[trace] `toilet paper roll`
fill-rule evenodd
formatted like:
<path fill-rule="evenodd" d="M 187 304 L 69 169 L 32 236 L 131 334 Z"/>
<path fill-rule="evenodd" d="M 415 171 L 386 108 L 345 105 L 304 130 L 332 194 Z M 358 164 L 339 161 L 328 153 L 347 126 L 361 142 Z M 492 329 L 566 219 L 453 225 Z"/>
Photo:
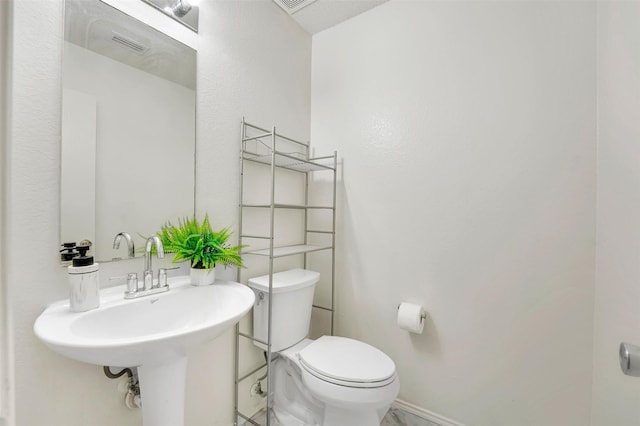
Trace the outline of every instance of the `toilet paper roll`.
<path fill-rule="evenodd" d="M 403 302 L 398 308 L 397 321 L 398 326 L 403 329 L 413 333 L 420 334 L 422 333 L 424 326 L 424 321 L 426 314 L 422 306 L 415 304 Z"/>

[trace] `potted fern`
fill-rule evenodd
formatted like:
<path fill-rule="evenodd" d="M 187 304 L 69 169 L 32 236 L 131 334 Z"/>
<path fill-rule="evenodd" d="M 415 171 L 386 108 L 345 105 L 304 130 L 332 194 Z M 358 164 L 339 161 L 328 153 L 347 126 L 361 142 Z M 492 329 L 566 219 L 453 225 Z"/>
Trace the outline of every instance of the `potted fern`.
<path fill-rule="evenodd" d="M 219 231 L 213 231 L 207 214 L 201 224 L 196 217 L 179 220 L 177 227 L 169 222 L 162 226 L 158 235 L 163 243 L 165 252 L 175 254 L 173 262 L 189 261 L 191 268 L 191 281 L 193 285 L 206 285 L 213 284 L 215 280 L 215 264 L 243 267 L 240 251 L 243 246 L 232 246 L 227 242 L 232 234 L 228 226 Z"/>

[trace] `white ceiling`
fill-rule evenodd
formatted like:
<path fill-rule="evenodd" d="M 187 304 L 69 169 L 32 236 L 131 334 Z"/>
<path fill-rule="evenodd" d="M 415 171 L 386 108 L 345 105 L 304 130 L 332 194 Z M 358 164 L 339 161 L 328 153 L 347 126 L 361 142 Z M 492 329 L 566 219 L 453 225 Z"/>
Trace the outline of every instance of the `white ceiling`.
<path fill-rule="evenodd" d="M 384 3 L 389 0 L 304 0 L 308 5 L 298 9 L 290 15 L 300 26 L 310 34 L 314 34 L 326 29 Z M 277 0 L 276 3 L 282 6 Z"/>

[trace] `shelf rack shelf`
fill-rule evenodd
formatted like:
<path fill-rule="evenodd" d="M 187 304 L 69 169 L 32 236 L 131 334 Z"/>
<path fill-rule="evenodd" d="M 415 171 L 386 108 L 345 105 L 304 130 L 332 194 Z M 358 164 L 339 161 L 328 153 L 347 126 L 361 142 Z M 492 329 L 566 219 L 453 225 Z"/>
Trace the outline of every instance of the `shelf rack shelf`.
<path fill-rule="evenodd" d="M 269 249 L 264 249 L 244 252 L 244 254 L 247 254 L 263 256 L 267 256 L 275 258 L 309 253 L 317 251 L 333 249 L 333 246 L 320 246 L 304 244 L 299 245 L 285 246 L 278 247 L 274 247 L 273 250 Z"/>
<path fill-rule="evenodd" d="M 317 206 L 307 205 L 285 204 L 281 204 L 277 203 L 272 205 L 268 204 L 243 204 L 242 207 L 245 208 L 269 208 L 273 207 L 277 209 L 327 209 L 332 210 L 335 208 L 332 206 Z"/>
<path fill-rule="evenodd" d="M 310 157 L 310 147 L 308 143 L 298 141 L 278 133 L 275 126 L 270 130 L 248 123 L 243 118 L 241 123 L 239 232 L 241 244 L 257 240 L 264 240 L 269 247 L 255 250 L 246 250 L 242 254 L 267 258 L 269 263 L 269 290 L 268 341 L 264 342 L 247 333 L 240 332 L 240 324 L 236 324 L 235 363 L 235 392 L 234 405 L 235 411 L 234 426 L 238 425 L 238 419 L 244 419 L 246 424 L 261 426 L 270 426 L 273 396 L 268 387 L 272 382 L 270 365 L 272 360 L 271 345 L 271 306 L 273 286 L 274 260 L 289 256 L 303 255 L 304 268 L 307 266 L 307 254 L 322 251 L 330 251 L 331 286 L 330 307 L 313 304 L 313 308 L 330 313 L 330 334 L 334 334 L 335 292 L 335 250 L 337 151 L 333 155 L 318 157 Z M 266 368 L 266 423 L 261 425 L 239 409 L 239 384 Z M 275 212 L 280 209 L 299 210 L 304 211 L 304 227 L 301 244 L 277 246 L 273 243 L 276 235 L 275 222 Z M 259 164 L 270 169 L 270 202 L 257 204 L 244 203 L 246 163 Z M 277 184 L 276 169 L 283 169 L 299 173 L 304 176 L 304 204 L 276 203 L 275 198 Z M 332 177 L 332 201 L 330 205 L 315 205 L 309 203 L 309 175 L 316 172 L 330 173 Z M 266 347 L 264 363 L 240 374 L 240 339 L 256 342 Z M 256 234 L 243 234 L 243 212 L 247 209 L 269 209 L 267 232 Z M 309 229 L 309 211 L 322 210 L 331 213 L 331 229 Z M 308 244 L 309 235 L 326 235 L 322 238 L 330 238 L 331 243 L 322 245 Z M 238 270 L 237 281 L 242 282 L 242 271 Z"/>
<path fill-rule="evenodd" d="M 276 151 L 272 154 L 259 154 L 243 151 L 243 159 L 247 161 L 251 161 L 264 164 L 269 165 L 273 162 L 276 167 L 287 169 L 304 173 L 316 171 L 329 170 L 333 170 L 333 168 L 316 162 L 317 160 L 313 159 L 305 160 L 291 154 Z"/>

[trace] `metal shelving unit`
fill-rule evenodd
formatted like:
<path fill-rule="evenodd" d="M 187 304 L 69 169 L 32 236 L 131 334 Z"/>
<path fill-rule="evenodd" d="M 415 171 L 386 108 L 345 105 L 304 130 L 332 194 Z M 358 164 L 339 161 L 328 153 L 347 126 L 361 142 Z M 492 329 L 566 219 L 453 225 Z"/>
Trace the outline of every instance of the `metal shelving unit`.
<path fill-rule="evenodd" d="M 307 254 L 322 251 L 330 251 L 331 260 L 331 287 L 330 306 L 320 306 L 314 304 L 314 308 L 330 313 L 330 334 L 334 335 L 335 289 L 335 250 L 337 151 L 330 156 L 318 157 L 310 157 L 310 147 L 308 143 L 298 141 L 277 133 L 275 126 L 268 130 L 246 122 L 243 117 L 241 125 L 240 162 L 240 188 L 239 225 L 240 243 L 244 244 L 262 240 L 266 248 L 245 250 L 242 255 L 267 257 L 268 261 L 269 289 L 268 341 L 264 342 L 240 330 L 240 324 L 236 324 L 235 361 L 235 393 L 234 404 L 235 414 L 234 425 L 238 425 L 238 421 L 242 419 L 248 424 L 260 426 L 271 426 L 273 395 L 270 390 L 272 353 L 271 348 L 272 298 L 274 266 L 274 260 L 289 256 L 302 255 L 304 267 L 307 267 Z M 239 389 L 240 383 L 266 367 L 266 416 L 264 425 L 252 420 L 249 414 L 241 412 L 239 408 Z M 276 246 L 274 240 L 276 235 L 275 222 L 276 210 L 304 210 L 304 227 L 300 244 Z M 270 168 L 269 202 L 256 204 L 245 203 L 245 167 L 248 162 Z M 304 174 L 304 203 L 300 204 L 276 203 L 277 178 L 276 169 L 282 169 Z M 332 174 L 332 200 L 330 205 L 310 205 L 309 200 L 309 187 L 310 173 L 324 173 Z M 266 347 L 265 362 L 244 372 L 240 373 L 240 344 L 241 338 L 260 343 Z M 265 209 L 269 210 L 268 230 L 263 234 L 243 234 L 244 212 L 248 209 Z M 321 210 L 330 212 L 331 228 L 325 230 L 309 228 L 309 211 Z M 310 235 L 324 235 L 330 240 L 330 244 L 308 244 Z M 237 280 L 242 283 L 242 272 L 239 268 Z"/>

